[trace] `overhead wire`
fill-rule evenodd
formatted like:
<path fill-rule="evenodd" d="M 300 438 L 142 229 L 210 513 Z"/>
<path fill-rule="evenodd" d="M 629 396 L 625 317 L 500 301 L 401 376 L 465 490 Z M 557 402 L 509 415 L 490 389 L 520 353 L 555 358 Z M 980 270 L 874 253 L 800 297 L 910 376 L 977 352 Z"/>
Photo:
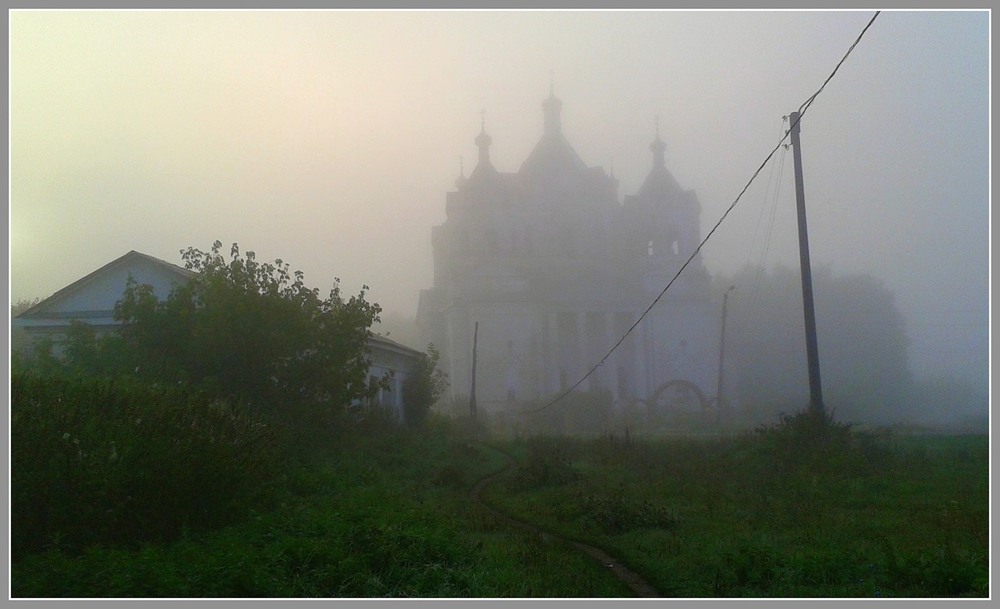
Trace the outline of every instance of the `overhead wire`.
<path fill-rule="evenodd" d="M 761 209 L 758 225 L 755 229 L 753 241 L 751 245 L 751 254 L 757 238 L 760 220 L 767 211 L 768 221 L 758 262 L 753 270 L 754 275 L 749 298 L 748 311 L 752 312 L 755 305 L 761 282 L 762 277 L 770 247 L 782 179 L 785 160 L 787 156 L 788 145 L 785 145 L 777 164 L 777 173 L 778 177 L 773 192 L 771 188 L 771 178 L 765 193 L 765 203 Z M 779 141 L 784 133 L 784 125 L 788 118 L 787 116 L 782 118 L 779 133 Z M 772 164 L 771 177 L 775 172 L 775 165 Z M 747 260 L 751 257 L 748 253 Z"/>
<path fill-rule="evenodd" d="M 611 355 L 625 340 L 668 291 L 683 272 L 701 251 L 703 247 L 725 220 L 738 203 L 766 165 L 780 148 L 820 93 L 832 79 L 882 11 L 877 11 L 817 91 L 810 96 L 799 108 L 797 118 L 790 123 L 789 129 L 765 158 L 733 201 L 666 285 L 633 323 L 603 357 L 576 382 L 557 396 L 540 407 L 518 411 L 519 414 L 533 414 L 549 408 L 569 395 L 604 364 Z"/>

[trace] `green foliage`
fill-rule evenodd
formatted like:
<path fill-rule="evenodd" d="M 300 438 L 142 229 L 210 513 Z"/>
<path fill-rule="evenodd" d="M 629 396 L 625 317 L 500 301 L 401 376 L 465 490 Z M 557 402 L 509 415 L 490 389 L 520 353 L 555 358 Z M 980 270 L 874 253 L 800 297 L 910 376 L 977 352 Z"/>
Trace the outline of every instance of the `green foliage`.
<path fill-rule="evenodd" d="M 11 549 L 14 560 L 49 547 L 74 552 L 92 544 L 128 544 L 175 539 L 185 530 L 204 530 L 237 520 L 278 474 L 279 460 L 272 431 L 244 413 L 187 391 L 166 387 L 153 387 L 122 379 L 115 381 L 79 378 L 47 378 L 14 374 L 11 384 Z"/>
<path fill-rule="evenodd" d="M 242 255 L 234 243 L 228 260 L 220 253 L 221 243 L 216 242 L 209 253 L 191 247 L 181 253 L 186 267 L 198 273 L 188 284 L 176 287 L 165 301 L 159 301 L 148 286 L 130 283 L 116 309 L 116 318 L 123 322 L 124 368 L 153 381 L 190 383 L 221 398 L 293 412 L 296 419 L 315 417 L 313 423 L 329 422 L 329 414 L 339 412 L 353 401 L 366 401 L 372 393 L 367 381 L 368 362 L 366 348 L 369 329 L 378 318 L 380 307 L 365 300 L 365 290 L 347 299 L 341 295 L 337 279 L 327 298 L 321 298 L 317 289 L 306 288 L 301 271 L 291 272 L 285 262 L 258 263 L 252 250 Z"/>
<path fill-rule="evenodd" d="M 822 413 L 809 409 L 792 415 L 781 414 L 778 424 L 757 426 L 756 433 L 762 438 L 756 448 L 767 464 L 782 474 L 799 473 L 811 474 L 821 472 L 844 475 L 861 475 L 886 466 L 891 455 L 885 445 L 888 438 L 887 432 L 869 432 L 855 430 L 852 424 L 835 421 L 832 413 Z"/>
<path fill-rule="evenodd" d="M 285 436 L 242 411 L 181 386 L 141 384 L 132 379 L 43 378 L 15 375 L 12 384 L 12 538 L 11 593 L 16 597 L 614 597 L 628 594 L 607 568 L 553 537 L 526 532 L 469 500 L 469 487 L 502 467 L 502 459 L 445 419 L 431 414 L 418 432 L 370 416 L 304 437 L 302 428 Z M 653 439 L 606 433 L 597 439 L 529 437 L 510 446 L 522 465 L 485 492 L 491 506 L 568 538 L 600 547 L 645 577 L 667 597 L 986 597 L 989 593 L 989 437 L 899 437 L 870 433 L 804 412 L 739 437 Z M 286 445 L 318 444 L 295 463 L 285 459 Z"/>
<path fill-rule="evenodd" d="M 514 529 L 468 499 L 470 484 L 502 466 L 496 454 L 472 443 L 445 422 L 432 416 L 419 433 L 396 425 L 379 427 L 371 421 L 337 430 L 323 457 L 287 470 L 273 509 L 263 510 L 225 528 L 208 532 L 191 532 L 175 541 L 138 547 L 92 546 L 77 556 L 55 549 L 26 557 L 12 564 L 11 588 L 14 597 L 143 597 L 232 598 L 420 597 L 424 598 L 617 597 L 628 593 L 606 568 L 566 544 L 551 543 Z"/>
<path fill-rule="evenodd" d="M 671 597 L 986 597 L 989 591 L 989 446 L 987 437 L 899 437 L 867 432 L 808 412 L 790 416 L 745 436 L 708 439 L 621 437 L 608 434 L 598 439 L 562 438 L 534 439 L 519 445 L 521 469 L 512 475 L 505 493 L 490 492 L 490 503 L 518 518 L 579 541 L 601 547 L 651 581 L 661 594 Z M 563 455 L 575 475 L 557 484 L 519 484 L 524 469 L 546 470 L 530 464 L 542 455 Z"/>
<path fill-rule="evenodd" d="M 606 496 L 591 496 L 586 499 L 585 510 L 588 514 L 603 531 L 610 534 L 620 534 L 628 531 L 645 528 L 656 528 L 668 530 L 676 528 L 681 520 L 677 513 L 662 506 L 656 505 L 647 500 L 637 499 L 628 495 L 622 486 L 615 492 Z"/>
<path fill-rule="evenodd" d="M 427 353 L 418 358 L 416 365 L 403 384 L 403 398 L 404 418 L 407 424 L 413 427 L 422 427 L 431 408 L 447 390 L 448 384 L 445 374 L 436 368 L 441 354 L 432 343 L 428 348 Z"/>
<path fill-rule="evenodd" d="M 578 479 L 579 475 L 573 466 L 570 455 L 564 446 L 541 439 L 535 438 L 527 442 L 528 456 L 511 479 L 509 484 L 512 488 L 523 489 L 534 489 L 565 484 Z"/>

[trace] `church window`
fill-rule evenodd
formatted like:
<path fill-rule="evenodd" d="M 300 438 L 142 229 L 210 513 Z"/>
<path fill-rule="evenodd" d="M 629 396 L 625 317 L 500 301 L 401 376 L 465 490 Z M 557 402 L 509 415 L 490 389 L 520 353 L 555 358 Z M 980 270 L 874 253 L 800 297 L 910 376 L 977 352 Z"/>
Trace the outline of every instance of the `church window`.
<path fill-rule="evenodd" d="M 679 252 L 679 248 L 677 239 L 672 242 L 672 250 L 674 255 L 677 255 Z"/>
<path fill-rule="evenodd" d="M 653 256 L 654 254 L 654 250 L 653 241 L 651 240 L 647 242 L 647 256 Z"/>

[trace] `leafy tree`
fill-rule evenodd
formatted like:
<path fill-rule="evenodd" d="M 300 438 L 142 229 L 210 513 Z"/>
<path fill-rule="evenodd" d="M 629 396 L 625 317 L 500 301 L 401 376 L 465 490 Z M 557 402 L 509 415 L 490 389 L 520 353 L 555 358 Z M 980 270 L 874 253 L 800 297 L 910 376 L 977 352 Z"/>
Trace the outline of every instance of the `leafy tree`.
<path fill-rule="evenodd" d="M 150 287 L 130 282 L 114 313 L 122 323 L 123 363 L 141 376 L 172 383 L 191 383 L 221 397 L 271 408 L 309 407 L 297 413 L 335 412 L 353 401 L 370 399 L 371 389 L 366 382 L 369 363 L 365 352 L 370 326 L 379 319 L 380 306 L 365 300 L 365 285 L 357 296 L 342 297 L 337 278 L 327 298 L 321 298 L 318 290 L 305 287 L 302 271 L 291 272 L 280 258 L 272 263 L 258 263 L 252 250 L 241 256 L 238 245 L 233 243 L 228 260 L 221 252 L 221 243 L 216 241 L 209 253 L 191 247 L 181 252 L 186 267 L 199 273 L 185 285 L 175 287 L 165 301 L 157 300 Z"/>
<path fill-rule="evenodd" d="M 896 306 L 893 293 L 870 274 L 836 276 L 826 267 L 813 272 L 819 356 L 825 406 L 839 419 L 860 422 L 892 422 L 906 416 L 913 383 L 907 355 L 908 342 L 903 315 Z M 738 394 L 744 406 L 768 417 L 780 411 L 789 412 L 804 408 L 808 402 L 808 384 L 800 276 L 797 269 L 779 267 L 770 272 L 749 267 L 730 277 L 718 277 L 716 285 L 719 294 L 731 284 L 739 289 L 730 295 L 726 342 L 726 359 L 735 371 L 727 376 L 728 391 Z"/>
<path fill-rule="evenodd" d="M 431 408 L 443 394 L 447 388 L 448 384 L 445 374 L 436 368 L 440 354 L 434 345 L 430 344 L 426 353 L 419 358 L 414 370 L 403 383 L 403 396 L 404 416 L 407 424 L 414 427 L 419 427 L 423 425 Z"/>

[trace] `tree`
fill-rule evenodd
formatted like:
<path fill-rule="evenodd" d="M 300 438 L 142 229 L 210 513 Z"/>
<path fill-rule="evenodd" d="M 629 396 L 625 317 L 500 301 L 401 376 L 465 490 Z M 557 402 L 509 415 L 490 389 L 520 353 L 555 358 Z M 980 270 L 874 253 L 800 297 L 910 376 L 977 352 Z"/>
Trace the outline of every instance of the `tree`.
<path fill-rule="evenodd" d="M 896 306 L 893 294 L 881 281 L 869 275 L 836 276 L 826 267 L 813 272 L 820 368 L 825 404 L 839 419 L 870 422 L 891 422 L 905 416 L 913 381 L 910 373 L 907 351 L 908 343 L 903 315 Z M 716 287 L 719 294 L 730 284 L 739 288 L 729 299 L 726 359 L 736 372 L 732 377 L 734 388 L 745 406 L 768 416 L 782 410 L 789 413 L 808 403 L 808 377 L 806 361 L 800 276 L 796 269 L 781 267 L 768 272 L 749 267 L 732 276 L 716 278 Z"/>
<path fill-rule="evenodd" d="M 447 389 L 448 383 L 445 374 L 436 368 L 440 355 L 434 344 L 429 344 L 427 353 L 418 358 L 415 368 L 403 383 L 403 399 L 404 417 L 407 424 L 413 427 L 421 427 L 425 421 L 430 409 Z"/>
<path fill-rule="evenodd" d="M 165 301 L 158 301 L 150 287 L 130 282 L 114 313 L 122 323 L 123 361 L 140 376 L 171 383 L 190 383 L 218 396 L 273 409 L 307 407 L 297 412 L 334 412 L 355 401 L 369 399 L 367 344 L 370 326 L 379 319 L 380 306 L 365 300 L 366 285 L 357 296 L 343 299 L 337 278 L 327 298 L 321 298 L 318 290 L 305 287 L 302 271 L 290 272 L 289 265 L 279 259 L 271 263 L 258 263 L 252 250 L 241 256 L 238 245 L 233 243 L 228 261 L 220 252 L 221 243 L 216 241 L 209 253 L 191 247 L 181 252 L 186 267 L 199 273 L 185 285 L 175 287 Z"/>

